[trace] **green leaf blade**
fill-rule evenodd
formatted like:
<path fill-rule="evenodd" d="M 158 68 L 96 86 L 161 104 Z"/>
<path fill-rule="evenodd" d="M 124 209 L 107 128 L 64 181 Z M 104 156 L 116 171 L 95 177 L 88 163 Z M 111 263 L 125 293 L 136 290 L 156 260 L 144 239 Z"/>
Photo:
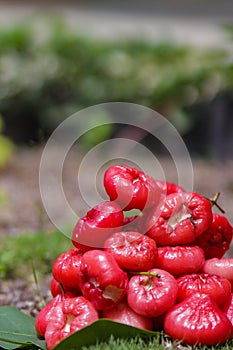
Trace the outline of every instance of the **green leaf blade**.
<path fill-rule="evenodd" d="M 23 313 L 19 310 L 13 307 L 9 306 L 0 306 L 0 347 L 8 350 L 15 349 L 23 345 L 32 344 L 36 345 L 38 348 L 46 350 L 45 341 L 39 339 L 37 336 L 34 325 L 35 323 L 35 319 Z"/>
<path fill-rule="evenodd" d="M 144 330 L 116 322 L 106 319 L 99 319 L 99 320 L 84 328 L 72 334 L 60 342 L 53 350 L 65 350 L 78 349 L 87 346 L 95 345 L 99 342 L 107 342 L 112 337 L 124 339 L 138 337 L 147 338 L 159 335 L 156 332 Z M 0 347 L 7 350 L 11 350 L 27 346 L 28 345 L 33 345 L 40 349 L 46 350 L 46 346 L 45 341 L 38 338 L 34 327 L 35 319 L 22 313 L 21 311 L 13 307 L 7 306 L 2 306 L 0 309 Z"/>
<path fill-rule="evenodd" d="M 142 338 L 147 338 L 159 335 L 157 332 L 150 331 L 144 330 L 112 321 L 107 319 L 99 319 L 99 320 L 84 328 L 72 334 L 68 337 L 61 341 L 53 350 L 65 350 L 78 349 L 84 346 L 89 346 L 94 345 L 98 342 L 104 342 L 109 340 L 112 334 L 116 338 L 125 338 L 123 339 L 131 338 L 139 336 Z"/>

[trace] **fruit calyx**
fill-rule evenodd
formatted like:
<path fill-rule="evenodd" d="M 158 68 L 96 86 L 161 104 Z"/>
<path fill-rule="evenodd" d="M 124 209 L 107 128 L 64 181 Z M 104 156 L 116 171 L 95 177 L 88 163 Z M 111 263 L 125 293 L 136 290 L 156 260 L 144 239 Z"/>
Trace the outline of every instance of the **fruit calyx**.
<path fill-rule="evenodd" d="M 216 192 L 216 193 L 213 198 L 207 198 L 210 202 L 212 207 L 215 206 L 217 207 L 222 214 L 225 214 L 225 211 L 217 202 L 220 195 L 220 192 Z"/>

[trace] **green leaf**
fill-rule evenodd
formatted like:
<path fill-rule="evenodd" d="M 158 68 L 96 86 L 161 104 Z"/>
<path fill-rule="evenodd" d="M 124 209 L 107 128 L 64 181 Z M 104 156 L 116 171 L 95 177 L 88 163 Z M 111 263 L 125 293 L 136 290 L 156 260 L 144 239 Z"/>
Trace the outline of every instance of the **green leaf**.
<path fill-rule="evenodd" d="M 142 215 L 141 211 L 138 209 L 132 209 L 128 211 L 124 211 L 124 217 L 127 218 L 127 217 L 140 216 Z"/>
<path fill-rule="evenodd" d="M 6 137 L 2 135 L 0 135 L 0 168 L 4 168 L 6 166 L 10 159 L 13 153 L 14 147 L 12 142 Z"/>
<path fill-rule="evenodd" d="M 133 327 L 105 319 L 101 319 L 88 326 L 74 333 L 60 342 L 53 350 L 65 350 L 78 349 L 84 346 L 88 346 L 96 344 L 97 342 L 106 341 L 110 339 L 111 335 L 114 335 L 114 338 L 130 338 L 138 336 L 145 338 L 153 337 L 159 334 L 156 332 L 144 330 Z"/>
<path fill-rule="evenodd" d="M 42 349 L 46 349 L 45 341 L 38 339 L 34 326 L 35 322 L 35 319 L 31 317 L 26 315 L 17 309 L 13 307 L 7 306 L 0 306 L 0 346 L 4 349 L 9 349 L 9 350 L 18 348 L 23 345 L 32 344 Z"/>

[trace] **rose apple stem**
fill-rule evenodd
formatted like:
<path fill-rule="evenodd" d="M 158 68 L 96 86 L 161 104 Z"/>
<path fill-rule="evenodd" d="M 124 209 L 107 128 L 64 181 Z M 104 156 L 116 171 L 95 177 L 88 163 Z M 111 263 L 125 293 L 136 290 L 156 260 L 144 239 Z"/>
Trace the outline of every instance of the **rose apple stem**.
<path fill-rule="evenodd" d="M 65 291 L 62 283 L 59 283 L 61 291 L 62 291 L 62 294 L 65 294 Z"/>
<path fill-rule="evenodd" d="M 210 201 L 212 206 L 216 206 L 220 211 L 221 213 L 225 214 L 225 210 L 220 207 L 217 202 L 220 195 L 220 192 L 217 192 L 214 196 L 214 197 L 209 199 Z"/>
<path fill-rule="evenodd" d="M 136 275 L 143 275 L 151 277 L 155 277 L 160 278 L 161 276 L 160 274 L 152 272 L 140 272 L 132 271 L 128 271 L 129 274 Z"/>

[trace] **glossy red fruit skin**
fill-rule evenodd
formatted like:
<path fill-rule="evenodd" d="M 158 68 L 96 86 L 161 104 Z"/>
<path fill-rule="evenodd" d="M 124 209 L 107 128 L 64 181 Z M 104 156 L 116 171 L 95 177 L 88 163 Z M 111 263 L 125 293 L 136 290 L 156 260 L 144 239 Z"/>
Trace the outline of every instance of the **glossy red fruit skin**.
<path fill-rule="evenodd" d="M 233 326 L 233 294 L 232 292 L 230 300 L 223 305 L 222 310 L 227 316 L 230 321 L 232 325 L 232 328 Z M 232 329 L 232 335 L 233 333 L 233 328 Z"/>
<path fill-rule="evenodd" d="M 227 279 L 228 279 L 231 284 L 232 288 L 232 292 L 233 290 L 233 258 L 223 258 L 219 259 L 217 258 L 214 258 L 206 260 L 202 268 L 202 272 L 211 274 L 215 274 L 219 276 L 221 276 Z"/>
<path fill-rule="evenodd" d="M 111 234 L 117 231 L 121 230 L 124 221 L 124 217 L 123 212 L 119 206 L 119 205 L 114 202 L 110 202 L 106 201 L 101 203 L 97 205 L 87 212 L 86 216 L 78 220 L 72 234 L 72 241 L 75 247 L 80 248 L 87 250 L 95 248 L 103 248 L 104 242 Z"/>
<path fill-rule="evenodd" d="M 131 225 L 131 223 L 133 227 L 134 225 L 134 224 L 139 217 L 139 215 L 134 215 L 136 216 L 130 216 L 124 217 L 123 227 L 127 225 Z"/>
<path fill-rule="evenodd" d="M 171 194 L 161 200 L 161 202 L 151 215 L 147 223 L 148 236 L 155 240 L 158 245 L 181 245 L 191 243 L 209 227 L 212 221 L 212 212 L 209 200 L 194 192 L 185 192 L 183 193 L 177 193 Z"/>
<path fill-rule="evenodd" d="M 105 318 L 110 319 L 114 321 L 141 329 L 152 330 L 152 318 L 145 317 L 138 314 L 133 311 L 129 306 L 126 301 L 122 301 L 122 302 L 113 308 L 103 311 L 103 318 Z"/>
<path fill-rule="evenodd" d="M 157 255 L 157 249 L 155 241 L 144 235 L 140 233 L 131 231 L 133 232 L 119 232 L 115 233 L 105 241 L 104 249 L 112 255 L 118 264 L 122 269 L 134 271 L 146 271 L 154 267 L 155 263 L 155 259 Z"/>
<path fill-rule="evenodd" d="M 71 334 L 89 325 L 98 319 L 98 314 L 91 303 L 83 297 L 79 295 L 79 297 L 67 299 L 58 304 L 56 308 L 54 308 L 50 316 L 50 319 L 45 333 L 45 337 L 46 343 L 48 350 L 53 348 L 62 340 Z"/>
<path fill-rule="evenodd" d="M 174 183 L 171 183 L 167 181 L 157 180 L 156 181 L 157 185 L 161 188 L 162 192 L 164 195 L 168 195 L 174 193 L 182 193 L 186 191 L 180 186 Z"/>
<path fill-rule="evenodd" d="M 149 209 L 144 209 L 143 212 L 138 215 L 131 217 L 125 217 L 124 222 L 124 224 L 122 228 L 122 231 L 133 231 L 138 232 L 144 234 L 146 234 L 147 230 L 146 223 L 151 212 L 151 211 L 150 207 Z"/>
<path fill-rule="evenodd" d="M 47 326 L 51 316 L 51 314 L 54 308 L 65 299 L 69 298 L 70 296 L 67 294 L 59 294 L 55 297 L 37 314 L 35 322 L 35 328 L 37 333 L 40 337 L 44 337 Z"/>
<path fill-rule="evenodd" d="M 181 301 L 194 294 L 195 293 L 204 293 L 210 295 L 215 302 L 220 307 L 228 300 L 230 299 L 231 293 L 231 286 L 228 280 L 220 276 L 201 273 L 197 274 L 186 275 L 181 277 L 177 279 L 178 288 L 178 292 L 177 301 Z"/>
<path fill-rule="evenodd" d="M 178 277 L 187 274 L 191 274 L 199 271 L 203 265 L 205 260 L 204 259 L 204 252 L 200 247 L 196 246 L 165 246 L 158 248 L 158 254 L 155 263 L 155 267 L 162 269 L 167 271 L 177 278 Z"/>
<path fill-rule="evenodd" d="M 76 248 L 71 248 L 70 250 L 66 252 L 61 254 L 55 261 L 52 268 L 52 273 L 54 278 L 60 283 L 64 286 L 74 288 L 78 291 L 80 291 L 79 284 L 79 275 L 81 262 L 81 258 L 85 250 L 81 250 Z"/>
<path fill-rule="evenodd" d="M 178 288 L 177 283 L 175 279 L 172 275 L 165 271 L 160 269 L 152 269 L 147 272 L 158 275 L 156 277 L 149 275 L 136 275 L 131 278 L 129 282 L 128 290 L 127 295 L 127 300 L 130 307 L 137 313 L 143 316 L 148 317 L 156 317 L 163 314 L 166 311 L 175 303 L 177 296 Z"/>
<path fill-rule="evenodd" d="M 80 280 L 80 287 L 84 297 L 91 301 L 94 306 L 97 310 L 104 310 L 113 307 L 122 301 L 126 293 L 128 282 L 128 278 L 127 273 L 120 268 L 111 254 L 107 252 L 99 250 L 92 250 L 85 253 L 82 258 Z"/>
<path fill-rule="evenodd" d="M 141 215 L 136 215 L 134 216 L 126 216 L 124 219 L 124 223 L 122 227 L 122 231 L 133 231 L 140 232 L 139 227 L 141 220 Z"/>
<path fill-rule="evenodd" d="M 138 209 L 142 210 L 146 207 L 151 207 L 157 204 L 160 198 L 161 190 L 154 179 L 150 177 L 143 172 L 125 165 L 123 166 L 116 165 L 111 167 L 107 169 L 104 175 L 104 185 L 107 193 L 112 201 L 116 201 L 124 210 Z"/>
<path fill-rule="evenodd" d="M 164 331 L 174 339 L 184 342 L 190 345 L 215 345 L 224 343 L 232 336 L 232 325 L 227 317 L 218 307 L 209 295 L 205 294 L 195 293 L 170 309 L 165 316 L 164 325 Z"/>
<path fill-rule="evenodd" d="M 53 297 L 55 297 L 60 294 L 62 294 L 62 291 L 60 283 L 57 281 L 56 280 L 53 276 L 50 281 L 50 290 Z"/>
<path fill-rule="evenodd" d="M 218 258 L 222 258 L 224 254 L 228 251 L 232 238 L 233 232 L 233 228 L 227 219 L 227 218 L 222 215 L 217 214 L 213 213 L 213 220 L 209 228 L 200 236 L 196 239 L 195 244 L 199 245 L 204 251 L 205 255 L 205 259 Z"/>
<path fill-rule="evenodd" d="M 74 288 L 63 285 L 62 285 L 53 277 L 52 276 L 50 283 L 50 290 L 53 297 L 55 297 L 60 294 L 67 293 L 72 296 L 74 297 L 80 295 L 80 288 Z"/>

